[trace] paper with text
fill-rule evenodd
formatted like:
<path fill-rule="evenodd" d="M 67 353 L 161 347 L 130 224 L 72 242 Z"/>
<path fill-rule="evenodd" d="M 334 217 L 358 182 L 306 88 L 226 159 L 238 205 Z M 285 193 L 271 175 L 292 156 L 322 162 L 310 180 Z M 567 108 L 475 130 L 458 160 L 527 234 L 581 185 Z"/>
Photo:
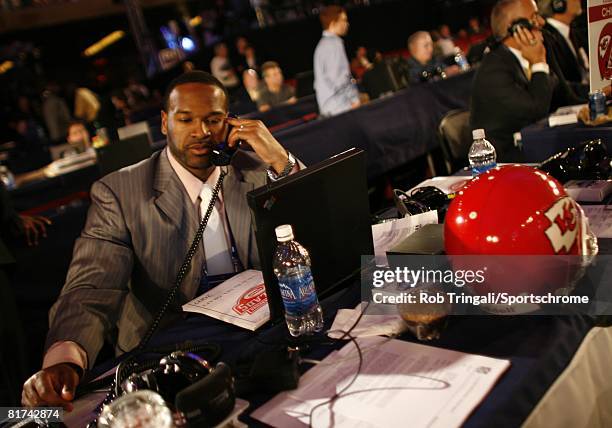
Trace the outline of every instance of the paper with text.
<path fill-rule="evenodd" d="M 389 315 L 372 315 L 364 314 L 359 321 L 359 322 L 351 332 L 352 337 L 388 336 L 400 334 L 407 329 L 407 325 L 399 314 Z M 348 331 L 354 324 L 362 313 L 362 304 L 360 304 L 354 309 L 339 309 L 328 334 L 330 338 L 338 339 L 344 335 L 344 332 Z M 348 336 L 344 339 L 349 340 Z"/>
<path fill-rule="evenodd" d="M 581 205 L 581 206 L 589 220 L 589 224 L 593 233 L 599 238 L 612 238 L 612 206 L 598 205 Z"/>
<path fill-rule="evenodd" d="M 392 220 L 384 223 L 376 224 L 372 226 L 372 231 L 374 246 L 374 252 L 377 266 L 388 266 L 386 251 L 391 249 L 421 227 L 427 224 L 437 224 L 438 220 L 437 211 L 430 211 L 425 213 Z"/>
<path fill-rule="evenodd" d="M 236 275 L 209 291 L 182 306 L 185 312 L 194 312 L 202 314 L 254 331 L 270 319 L 270 315 L 262 272 L 255 270 L 247 270 Z"/>
<path fill-rule="evenodd" d="M 390 427 L 401 426 L 439 428 L 459 427 L 486 396 L 500 377 L 511 366 L 509 361 L 474 355 L 413 343 L 378 337 L 357 339 L 363 355 L 362 369 L 355 382 L 332 403 L 319 406 L 312 414 L 312 427 Z M 298 389 L 281 393 L 251 414 L 257 420 L 276 427 L 291 428 L 308 426 L 311 411 L 316 405 L 324 403 L 336 393 L 342 390 L 354 377 L 359 361 L 355 345 L 351 341 L 339 351 L 333 353 L 303 375 Z"/>

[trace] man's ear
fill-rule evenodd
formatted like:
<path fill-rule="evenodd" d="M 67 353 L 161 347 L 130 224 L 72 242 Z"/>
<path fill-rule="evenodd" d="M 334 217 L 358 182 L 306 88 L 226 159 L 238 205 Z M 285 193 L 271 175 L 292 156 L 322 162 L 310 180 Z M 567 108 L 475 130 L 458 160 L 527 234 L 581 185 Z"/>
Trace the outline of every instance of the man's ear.
<path fill-rule="evenodd" d="M 168 116 L 166 112 L 163 109 L 161 112 L 161 131 L 163 135 L 167 135 L 167 120 Z"/>

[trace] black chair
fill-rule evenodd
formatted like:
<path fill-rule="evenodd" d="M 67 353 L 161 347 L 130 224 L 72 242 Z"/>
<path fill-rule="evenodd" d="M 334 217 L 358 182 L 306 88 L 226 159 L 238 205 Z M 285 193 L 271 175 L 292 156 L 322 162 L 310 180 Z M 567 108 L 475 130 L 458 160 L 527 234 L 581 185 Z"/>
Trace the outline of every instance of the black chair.
<path fill-rule="evenodd" d="M 388 58 L 377 63 L 369 70 L 364 73 L 362 80 L 362 84 L 370 99 L 374 99 L 385 96 L 404 88 L 408 86 L 406 75 L 401 58 Z"/>
<path fill-rule="evenodd" d="M 122 168 L 136 163 L 151 156 L 153 151 L 149 142 L 149 138 L 147 134 L 140 134 L 125 139 L 118 142 L 113 142 L 97 149 L 98 165 L 101 177 Z"/>
<path fill-rule="evenodd" d="M 296 97 L 301 98 L 309 95 L 314 94 L 314 71 L 312 70 L 297 73 L 295 77 L 296 81 Z"/>
<path fill-rule="evenodd" d="M 464 167 L 469 165 L 468 155 L 472 140 L 470 125 L 470 111 L 460 109 L 448 112 L 442 119 L 438 128 L 440 141 L 444 155 L 448 173 L 451 174 Z"/>

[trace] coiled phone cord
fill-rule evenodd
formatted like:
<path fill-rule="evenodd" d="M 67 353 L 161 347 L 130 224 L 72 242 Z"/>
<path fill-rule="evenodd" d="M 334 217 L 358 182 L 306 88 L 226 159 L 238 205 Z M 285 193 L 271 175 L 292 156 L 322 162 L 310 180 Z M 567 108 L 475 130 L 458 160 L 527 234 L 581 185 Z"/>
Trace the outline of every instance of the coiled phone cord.
<path fill-rule="evenodd" d="M 147 331 L 139 343 L 130 359 L 143 351 L 158 327 L 169 307 L 173 302 L 180 287 L 188 271 L 194 256 L 202 239 L 203 234 L 213 210 L 227 172 L 224 168 L 221 168 L 221 172 L 218 180 L 213 189 L 211 199 L 205 214 L 200 223 L 197 231 L 184 260 L 179 270 L 172 288 L 168 293 L 165 301 L 156 314 Z M 88 428 L 93 428 L 97 427 L 97 421 L 101 413 L 104 406 L 109 404 L 117 397 L 117 393 L 120 387 L 116 382 L 120 382 L 121 373 L 117 373 L 112 382 L 108 393 L 102 403 L 97 406 L 95 412 L 96 418 L 87 425 Z M 124 364 L 120 364 L 118 369 L 126 366 Z"/>

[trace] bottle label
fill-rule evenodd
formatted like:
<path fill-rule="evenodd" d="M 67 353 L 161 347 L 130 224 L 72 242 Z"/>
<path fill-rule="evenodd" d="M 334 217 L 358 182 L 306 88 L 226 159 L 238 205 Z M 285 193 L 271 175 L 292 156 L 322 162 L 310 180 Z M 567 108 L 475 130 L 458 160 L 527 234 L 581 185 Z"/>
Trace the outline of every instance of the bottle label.
<path fill-rule="evenodd" d="M 279 279 L 280 292 L 282 297 L 286 312 L 290 314 L 299 314 L 307 312 L 313 305 L 317 303 L 317 297 L 314 283 L 310 269 L 304 269 L 302 275 L 288 276 Z"/>
<path fill-rule="evenodd" d="M 493 162 L 488 164 L 477 166 L 473 166 L 472 169 L 472 176 L 474 177 L 491 169 L 495 167 L 496 167 L 496 162 Z"/>

